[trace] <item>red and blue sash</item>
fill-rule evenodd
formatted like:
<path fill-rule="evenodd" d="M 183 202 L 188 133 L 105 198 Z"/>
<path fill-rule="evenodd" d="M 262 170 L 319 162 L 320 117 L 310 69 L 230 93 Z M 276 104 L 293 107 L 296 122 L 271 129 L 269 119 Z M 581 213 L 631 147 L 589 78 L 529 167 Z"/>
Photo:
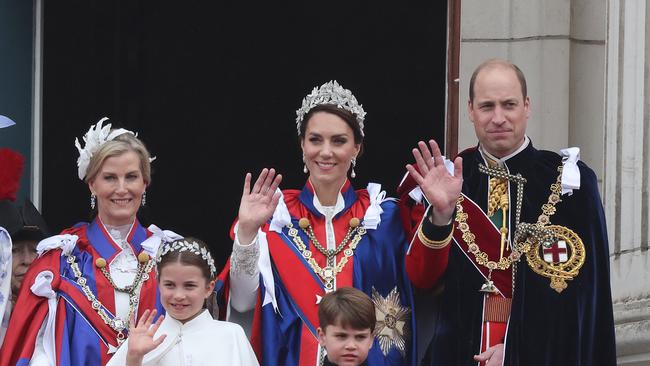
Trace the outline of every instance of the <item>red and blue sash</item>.
<path fill-rule="evenodd" d="M 117 333 L 104 322 L 93 308 L 78 284 L 66 257 L 61 255 L 61 250 L 52 250 L 36 261 L 30 269 L 24 283 L 33 283 L 34 278 L 43 270 L 51 270 L 54 274 L 53 289 L 59 297 L 55 329 L 56 339 L 57 361 L 58 365 L 105 365 L 110 358 L 108 345 L 117 346 Z M 77 235 L 79 239 L 72 253 L 90 289 L 109 314 L 115 314 L 114 289 L 105 277 L 94 264 L 97 258 L 105 258 L 109 264 L 121 250 L 108 234 L 100 221 L 97 219 L 89 224 L 79 224 L 63 233 Z M 31 293 L 28 286 L 23 286 L 7 334 L 7 340 L 16 337 L 16 342 L 10 341 L 11 346 L 5 342 L 1 365 L 18 364 L 28 364 L 34 349 L 36 335 L 47 315 L 47 300 Z M 155 271 L 151 271 L 148 279 L 141 285 L 138 317 L 147 309 L 156 308 L 164 313 L 159 298 L 156 282 Z M 127 239 L 136 255 L 142 251 L 141 243 L 151 234 L 136 221 Z M 21 329 L 21 323 L 30 325 Z M 10 350 L 5 359 L 5 350 Z"/>
<path fill-rule="evenodd" d="M 278 312 L 269 304 L 263 307 L 259 296 L 253 323 L 252 343 L 262 365 L 316 365 L 318 315 L 317 317 L 317 297 L 325 294 L 323 282 L 313 271 L 290 236 L 286 227 L 279 233 L 271 231 L 266 224 L 262 229 L 266 232 L 275 283 L 275 290 Z M 371 296 L 373 287 L 384 297 L 397 286 L 403 307 L 412 307 L 412 291 L 404 270 L 404 260 L 407 244 L 397 207 L 393 202 L 385 202 L 382 206 L 381 224 L 375 229 L 369 229 L 357 246 L 355 253 L 337 276 L 336 287 L 355 286 Z M 292 190 L 284 191 L 284 198 L 294 228 L 298 228 L 298 222 L 303 216 L 309 219 L 316 237 L 325 246 L 325 218 L 314 206 L 314 190 L 308 183 L 302 191 Z M 370 203 L 367 190 L 355 191 L 347 181 L 341 191 L 345 204 L 343 210 L 336 215 L 333 221 L 335 236 L 339 240 L 345 236 L 351 217 L 363 218 Z M 376 341 L 369 356 L 369 365 L 416 365 L 415 344 L 412 334 L 406 350 L 406 360 L 395 347 L 385 357 Z M 321 268 L 326 265 L 326 257 L 316 249 L 301 229 L 298 234 Z M 260 280 L 260 295 L 265 293 L 264 283 Z M 227 276 L 220 276 L 222 285 L 227 285 Z M 416 326 L 412 316 L 409 323 L 411 330 Z M 340 252 L 337 256 L 337 263 L 344 255 Z"/>

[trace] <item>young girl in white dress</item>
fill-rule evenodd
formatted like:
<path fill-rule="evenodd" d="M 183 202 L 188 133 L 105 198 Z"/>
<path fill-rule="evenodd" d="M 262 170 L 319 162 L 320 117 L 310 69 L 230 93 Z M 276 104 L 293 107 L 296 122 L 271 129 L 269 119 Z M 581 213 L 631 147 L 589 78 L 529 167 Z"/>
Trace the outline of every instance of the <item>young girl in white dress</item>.
<path fill-rule="evenodd" d="M 161 316 L 154 322 L 156 310 L 146 311 L 136 324 L 131 318 L 128 339 L 119 349 L 108 364 L 134 366 L 147 365 L 183 365 L 187 366 L 210 365 L 258 365 L 258 361 L 242 328 L 237 324 L 215 320 L 204 306 L 206 298 L 211 295 L 215 284 L 216 269 L 212 258 L 205 244 L 197 239 L 185 238 L 161 244 L 156 258 L 161 302 L 168 316 Z"/>

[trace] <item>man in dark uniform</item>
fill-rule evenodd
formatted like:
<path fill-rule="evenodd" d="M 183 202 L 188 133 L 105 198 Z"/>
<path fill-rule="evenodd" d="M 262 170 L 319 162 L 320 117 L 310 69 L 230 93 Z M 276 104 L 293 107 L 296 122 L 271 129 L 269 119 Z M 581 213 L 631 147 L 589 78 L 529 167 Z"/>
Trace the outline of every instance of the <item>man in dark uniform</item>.
<path fill-rule="evenodd" d="M 425 267 L 431 263 L 448 263 L 442 268 L 429 268 L 432 274 L 426 281 L 418 280 L 417 287 L 441 287 L 440 307 L 426 360 L 432 365 L 615 365 L 616 359 L 609 271 L 609 254 L 604 213 L 594 172 L 579 160 L 579 148 L 564 149 L 560 154 L 535 149 L 526 134 L 531 102 L 527 94 L 525 77 L 517 66 L 502 60 L 489 60 L 478 66 L 470 81 L 468 111 L 479 142 L 477 146 L 464 151 L 455 160 L 455 174 L 447 167 L 435 141 L 421 142 L 413 152 L 417 167 L 408 164 L 409 177 L 399 187 L 404 202 L 418 197 L 414 184 L 429 188 L 422 195 L 431 204 L 422 221 L 415 221 L 413 235 L 420 239 L 414 241 L 406 260 L 412 268 Z M 460 195 L 449 194 L 453 186 Z"/>

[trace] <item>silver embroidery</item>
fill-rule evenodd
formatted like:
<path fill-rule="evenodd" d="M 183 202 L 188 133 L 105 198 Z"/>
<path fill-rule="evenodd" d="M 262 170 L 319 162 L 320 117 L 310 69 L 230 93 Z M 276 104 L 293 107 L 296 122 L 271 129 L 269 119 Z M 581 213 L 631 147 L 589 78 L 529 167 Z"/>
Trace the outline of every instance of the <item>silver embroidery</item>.
<path fill-rule="evenodd" d="M 244 246 L 237 243 L 233 243 L 233 251 L 231 257 L 231 266 L 230 271 L 231 275 L 237 276 L 242 274 L 246 274 L 250 277 L 257 275 L 257 266 L 260 255 L 259 243 L 256 239 L 252 244 Z"/>

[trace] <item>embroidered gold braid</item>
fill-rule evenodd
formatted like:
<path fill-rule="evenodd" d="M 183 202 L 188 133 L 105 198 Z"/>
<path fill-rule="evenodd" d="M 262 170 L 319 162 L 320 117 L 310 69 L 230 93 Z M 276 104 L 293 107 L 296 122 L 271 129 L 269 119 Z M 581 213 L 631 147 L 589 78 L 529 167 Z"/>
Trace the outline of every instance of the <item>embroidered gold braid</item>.
<path fill-rule="evenodd" d="M 418 237 L 422 244 L 427 247 L 433 249 L 441 249 L 447 247 L 451 241 L 453 234 L 454 229 L 453 225 L 449 235 L 445 239 L 441 240 L 434 240 L 430 239 L 426 236 L 422 230 L 422 224 L 417 231 Z"/>
<path fill-rule="evenodd" d="M 496 211 L 502 207 L 504 202 L 502 197 L 505 197 L 505 204 L 507 208 L 508 201 L 506 180 L 494 177 L 491 177 L 489 181 L 488 206 L 488 216 L 493 216 Z"/>

